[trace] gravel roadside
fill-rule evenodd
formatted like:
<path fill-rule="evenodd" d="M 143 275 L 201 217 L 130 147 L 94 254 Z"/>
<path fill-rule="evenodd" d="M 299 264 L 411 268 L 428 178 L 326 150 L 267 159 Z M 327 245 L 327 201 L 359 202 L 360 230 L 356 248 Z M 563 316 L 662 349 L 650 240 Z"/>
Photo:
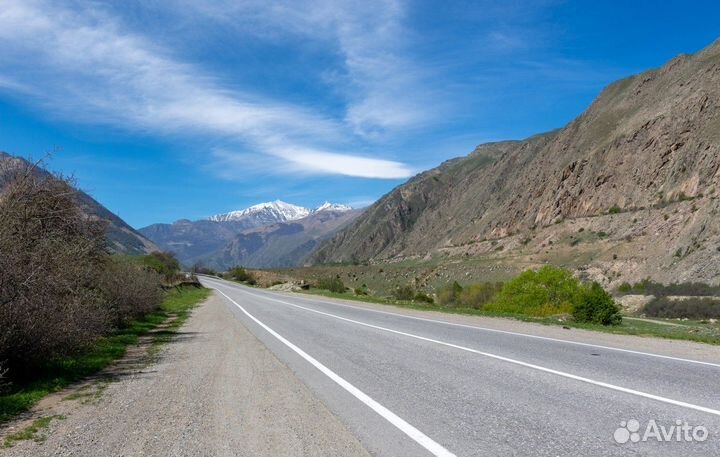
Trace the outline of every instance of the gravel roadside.
<path fill-rule="evenodd" d="M 307 387 L 233 316 L 223 301 L 215 293 L 196 311 L 161 355 L 157 362 L 135 370 L 108 384 L 103 393 L 94 401 L 75 400 L 58 402 L 52 413 L 66 418 L 52 421 L 49 427 L 41 432 L 42 441 L 23 441 L 10 448 L 0 450 L 0 456 L 202 456 L 368 456 L 366 450 L 353 434 L 311 393 Z"/>

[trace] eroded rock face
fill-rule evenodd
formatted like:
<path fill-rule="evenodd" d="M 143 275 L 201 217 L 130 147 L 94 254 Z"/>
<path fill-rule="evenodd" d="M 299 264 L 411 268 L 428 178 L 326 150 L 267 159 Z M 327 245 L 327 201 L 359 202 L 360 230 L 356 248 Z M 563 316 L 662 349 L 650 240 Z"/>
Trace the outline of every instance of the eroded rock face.
<path fill-rule="evenodd" d="M 390 259 L 400 256 L 424 255 L 437 249 L 510 236 L 571 219 L 596 216 L 613 212 L 635 212 L 634 219 L 647 220 L 646 231 L 656 231 L 669 259 L 679 259 L 675 264 L 705 263 L 718 256 L 718 204 L 715 196 L 720 177 L 720 41 L 693 56 L 678 56 L 661 68 L 618 81 L 607 87 L 585 112 L 562 129 L 527 139 L 481 145 L 468 156 L 450 161 L 419 175 L 387 194 L 354 223 L 321 248 L 313 258 L 317 262 Z M 657 213 L 670 203 L 693 198 L 694 210 L 689 217 L 668 227 Z"/>

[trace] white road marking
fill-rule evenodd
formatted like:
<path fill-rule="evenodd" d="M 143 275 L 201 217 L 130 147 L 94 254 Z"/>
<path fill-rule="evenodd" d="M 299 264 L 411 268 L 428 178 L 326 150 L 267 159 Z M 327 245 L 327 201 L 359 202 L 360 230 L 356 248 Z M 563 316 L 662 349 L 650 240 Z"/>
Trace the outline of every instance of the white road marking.
<path fill-rule="evenodd" d="M 568 344 L 614 351 L 659 358 L 720 368 L 720 363 L 714 363 L 659 354 L 594 344 L 579 342 L 555 338 L 510 331 L 488 328 L 433 319 L 407 315 L 403 314 L 333 302 L 314 298 L 298 297 L 300 299 L 312 301 L 313 300 L 330 305 L 394 316 L 404 318 L 453 326 L 494 333 L 504 334 Z M 242 290 L 246 290 L 238 286 L 229 285 Z"/>
<path fill-rule="evenodd" d="M 720 416 L 720 411 L 710 408 L 680 401 L 632 389 L 626 388 L 612 384 L 583 377 L 569 373 L 486 352 L 426 337 L 370 324 L 301 306 L 292 303 L 243 290 L 242 292 L 253 296 L 287 305 L 329 317 L 363 326 L 392 333 L 461 350 L 525 367 L 601 387 L 673 405 Z"/>
<path fill-rule="evenodd" d="M 456 457 L 455 455 L 433 440 L 413 426 L 379 403 L 295 345 L 276 332 L 251 314 L 221 290 L 217 288 L 216 289 L 243 312 L 247 316 L 269 333 L 304 359 L 356 398 L 362 402 L 401 431 L 435 456 L 442 457 Z"/>

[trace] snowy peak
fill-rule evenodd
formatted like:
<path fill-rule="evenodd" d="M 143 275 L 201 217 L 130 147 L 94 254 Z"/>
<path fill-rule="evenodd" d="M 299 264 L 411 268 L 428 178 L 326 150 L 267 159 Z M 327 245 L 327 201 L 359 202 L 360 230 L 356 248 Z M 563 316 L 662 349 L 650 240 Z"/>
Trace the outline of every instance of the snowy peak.
<path fill-rule="evenodd" d="M 262 203 L 244 209 L 209 217 L 210 221 L 221 222 L 234 221 L 248 217 L 253 217 L 268 223 L 285 222 L 300 219 L 307 216 L 312 212 L 309 209 L 291 204 L 280 200 Z"/>
<path fill-rule="evenodd" d="M 349 206 L 340 204 L 336 204 L 328 202 L 325 202 L 320 206 L 313 211 L 314 212 L 328 211 L 345 212 L 353 209 Z"/>
<path fill-rule="evenodd" d="M 252 218 L 263 224 L 268 224 L 298 220 L 313 214 L 324 211 L 341 212 L 346 212 L 353 209 L 349 206 L 327 202 L 315 209 L 310 209 L 292 204 L 279 200 L 257 204 L 244 209 L 230 212 L 209 217 L 208 220 L 216 222 L 226 222 Z"/>

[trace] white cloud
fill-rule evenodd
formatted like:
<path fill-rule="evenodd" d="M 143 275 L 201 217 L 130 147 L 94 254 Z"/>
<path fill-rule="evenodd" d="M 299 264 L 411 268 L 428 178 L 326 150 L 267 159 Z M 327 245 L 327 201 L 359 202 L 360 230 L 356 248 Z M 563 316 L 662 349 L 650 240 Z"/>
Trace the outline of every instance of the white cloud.
<path fill-rule="evenodd" d="M 345 122 L 358 134 L 365 138 L 383 137 L 387 133 L 420 126 L 441 114 L 442 99 L 429 82 L 430 76 L 426 70 L 407 57 L 405 48 L 408 44 L 408 32 L 403 28 L 404 2 L 396 0 L 312 0 L 300 3 L 291 0 L 259 1 L 212 0 L 203 2 L 189 2 L 185 0 L 167 0 L 172 5 L 190 14 L 201 14 L 226 25 L 234 26 L 239 32 L 253 34 L 267 40 L 277 40 L 289 36 L 292 41 L 298 37 L 325 42 L 332 51 L 341 54 L 344 67 L 330 72 L 325 81 L 340 91 L 346 102 Z"/>
<path fill-rule="evenodd" d="M 224 89 L 223 84 L 194 66 L 174 59 L 168 50 L 159 48 L 142 36 L 128 32 L 105 11 L 96 9 L 64 9 L 40 0 L 7 0 L 0 10 L 0 57 L 4 63 L 0 71 L 0 82 L 20 80 L 36 94 L 35 101 L 57 115 L 81 121 L 169 133 L 200 133 L 218 135 L 237 140 L 260 152 L 283 158 L 294 167 L 311 172 L 382 178 L 409 176 L 410 170 L 401 163 L 337 152 L 318 152 L 315 145 L 345 144 L 349 133 L 343 123 L 304 107 L 266 99 L 253 93 Z M 272 148 L 268 147 L 268 138 L 272 138 Z"/>

